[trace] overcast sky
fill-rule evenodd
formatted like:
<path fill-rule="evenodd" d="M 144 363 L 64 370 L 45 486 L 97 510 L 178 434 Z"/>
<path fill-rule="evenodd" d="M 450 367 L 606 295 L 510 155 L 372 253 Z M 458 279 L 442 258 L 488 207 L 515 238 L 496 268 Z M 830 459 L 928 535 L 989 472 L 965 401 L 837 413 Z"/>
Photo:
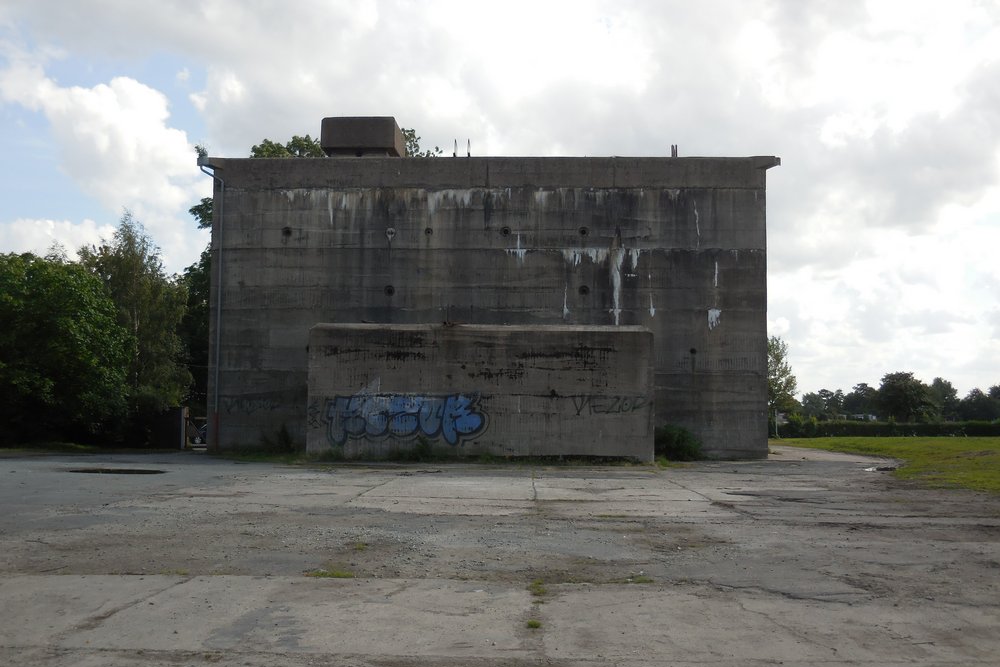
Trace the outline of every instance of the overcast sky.
<path fill-rule="evenodd" d="M 700 0 L 360 2 L 305 0 L 3 0 L 0 20 L 0 251 L 44 251 L 56 240 L 70 250 L 110 235 L 125 206 L 145 224 L 172 273 L 196 261 L 208 238 L 186 211 L 211 190 L 211 181 L 195 167 L 194 143 L 205 144 L 212 155 L 242 157 L 264 137 L 284 141 L 294 134 L 318 134 L 322 116 L 394 115 L 401 126 L 417 128 L 425 147 L 471 139 L 473 155 L 663 156 L 677 143 L 682 156 L 778 155 L 783 165 L 768 172 L 769 331 L 787 341 L 801 392 L 873 384 L 888 372 L 911 371 L 927 383 L 939 376 L 953 382 L 961 395 L 1000 381 L 1000 1 Z"/>

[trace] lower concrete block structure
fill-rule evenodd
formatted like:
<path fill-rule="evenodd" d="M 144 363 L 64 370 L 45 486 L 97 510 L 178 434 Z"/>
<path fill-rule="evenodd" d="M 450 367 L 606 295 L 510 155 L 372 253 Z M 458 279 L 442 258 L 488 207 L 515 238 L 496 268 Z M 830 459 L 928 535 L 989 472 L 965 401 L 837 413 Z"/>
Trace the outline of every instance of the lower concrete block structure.
<path fill-rule="evenodd" d="M 624 457 L 647 462 L 653 458 L 652 332 L 640 326 L 540 326 L 323 324 L 312 328 L 309 340 L 309 380 L 307 448 L 310 453 L 335 452 L 349 458 L 384 458 L 423 444 L 436 452 L 459 455 Z"/>

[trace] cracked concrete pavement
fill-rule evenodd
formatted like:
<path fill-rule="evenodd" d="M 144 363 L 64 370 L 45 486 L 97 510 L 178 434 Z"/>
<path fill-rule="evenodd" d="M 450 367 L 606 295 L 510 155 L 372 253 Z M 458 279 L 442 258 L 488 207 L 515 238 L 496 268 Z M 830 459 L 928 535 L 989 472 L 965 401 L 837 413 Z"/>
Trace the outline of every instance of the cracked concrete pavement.
<path fill-rule="evenodd" d="M 173 665 L 275 666 L 512 665 L 997 665 L 1000 645 L 1000 497 L 970 492 L 919 488 L 882 472 L 864 472 L 873 459 L 776 447 L 767 462 L 702 462 L 665 471 L 643 466 L 562 467 L 438 464 L 308 467 L 237 463 L 188 452 L 86 456 L 3 456 L 0 460 L 0 601 L 0 662 L 11 665 L 143 667 Z M 120 474 L 122 468 L 163 473 Z"/>

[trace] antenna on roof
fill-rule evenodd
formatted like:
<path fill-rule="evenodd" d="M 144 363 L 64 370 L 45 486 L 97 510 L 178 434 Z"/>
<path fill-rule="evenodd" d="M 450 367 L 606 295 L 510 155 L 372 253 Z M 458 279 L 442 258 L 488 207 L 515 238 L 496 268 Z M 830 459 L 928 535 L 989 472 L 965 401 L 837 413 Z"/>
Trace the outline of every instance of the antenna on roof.
<path fill-rule="evenodd" d="M 471 157 L 471 139 L 467 139 L 467 157 Z"/>
<path fill-rule="evenodd" d="M 454 141 L 453 157 L 457 157 L 457 137 Z"/>
<path fill-rule="evenodd" d="M 678 145 L 672 143 L 671 148 L 671 157 L 678 157 Z"/>

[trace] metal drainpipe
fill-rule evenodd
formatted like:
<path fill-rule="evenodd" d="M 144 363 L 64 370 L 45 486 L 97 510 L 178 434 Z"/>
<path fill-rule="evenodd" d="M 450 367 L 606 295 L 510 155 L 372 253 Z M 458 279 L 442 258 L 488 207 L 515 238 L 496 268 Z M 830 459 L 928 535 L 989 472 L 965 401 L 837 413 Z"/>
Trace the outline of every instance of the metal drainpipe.
<path fill-rule="evenodd" d="M 225 181 L 214 173 L 214 166 L 212 172 L 206 171 L 207 159 L 199 157 L 198 164 L 201 171 L 220 183 L 220 190 L 219 205 L 216 212 L 213 204 L 213 218 L 218 220 L 217 246 L 218 250 L 217 260 L 216 301 L 216 325 L 214 347 L 213 396 L 211 437 L 209 441 L 215 449 L 219 444 L 219 374 L 221 351 L 222 307 L 222 298 L 223 236 Z"/>

